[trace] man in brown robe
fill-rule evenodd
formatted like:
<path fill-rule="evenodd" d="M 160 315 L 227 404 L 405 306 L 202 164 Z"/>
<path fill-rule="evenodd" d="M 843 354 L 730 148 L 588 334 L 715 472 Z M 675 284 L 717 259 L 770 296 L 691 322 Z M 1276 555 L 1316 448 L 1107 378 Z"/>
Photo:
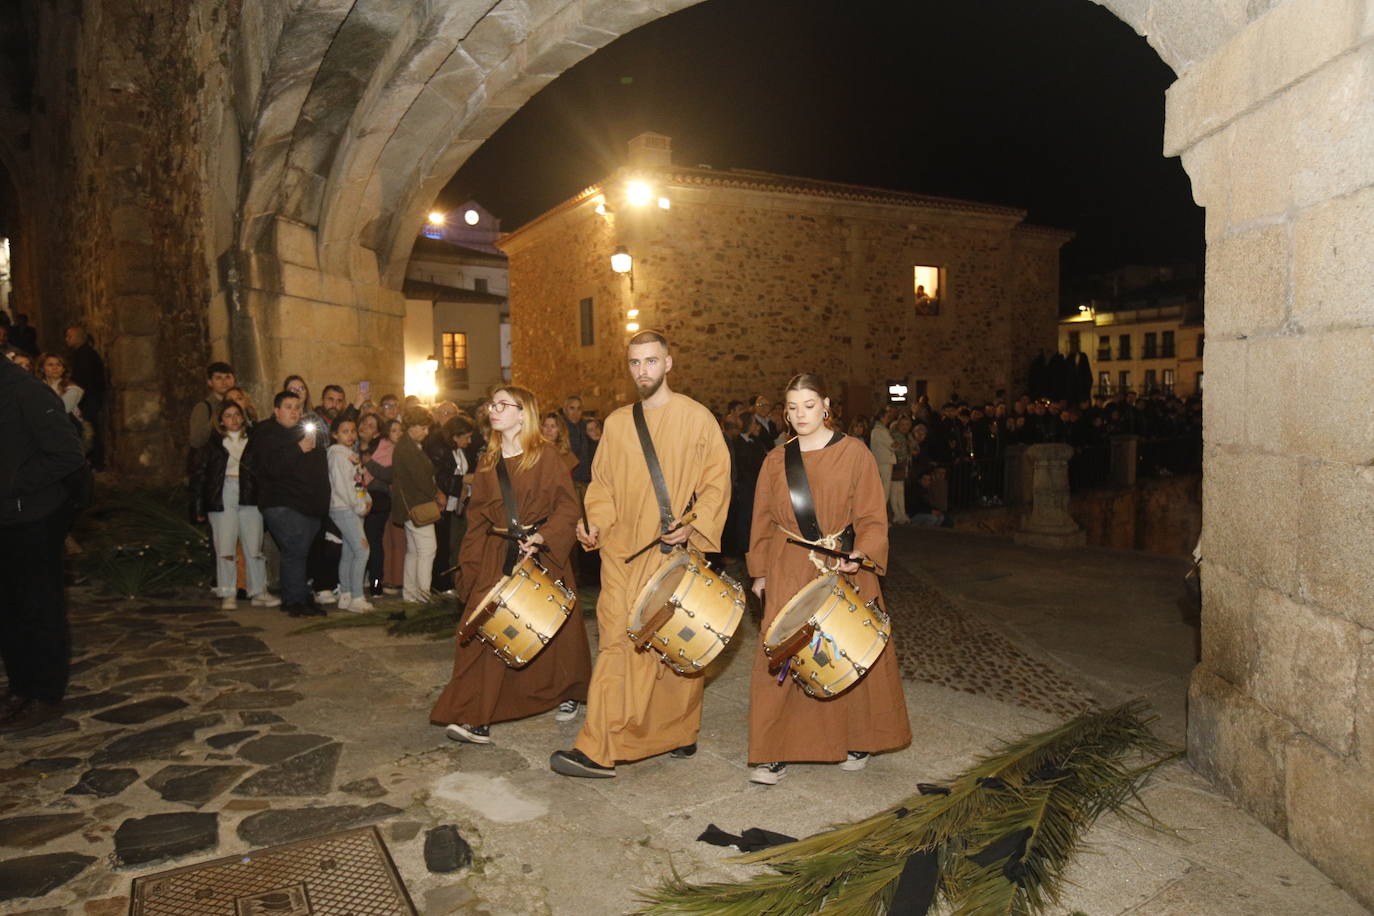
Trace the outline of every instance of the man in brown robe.
<path fill-rule="evenodd" d="M 629 405 L 608 415 L 586 495 L 587 528 L 579 522 L 578 537 L 586 548 L 602 550 L 601 590 L 597 608 L 600 644 L 590 686 L 586 721 L 572 750 L 554 752 L 549 766 L 563 775 L 606 778 L 615 775 L 615 764 L 671 751 L 682 757 L 693 754 L 701 720 L 703 677 L 678 675 L 662 663 L 657 653 L 637 651 L 627 636 L 627 625 L 641 590 L 670 556 L 651 548 L 626 565 L 625 559 L 656 538 L 669 545 L 688 543 L 701 552 L 717 552 L 729 501 L 729 452 L 717 423 L 706 407 L 669 389 L 666 376 L 673 366 L 666 339 L 656 331 L 643 331 L 631 338 L 627 356 L 675 515 L 680 518 L 693 498 L 694 520 L 663 535 L 659 507 Z"/>
<path fill-rule="evenodd" d="M 456 646 L 452 678 L 430 712 L 431 722 L 459 727 L 462 740 L 489 744 L 484 726 L 543 713 L 568 700 L 585 702 L 591 666 L 588 641 L 580 607 L 575 607 L 572 615 L 537 656 L 521 668 L 509 668 L 487 644 L 478 639 Z M 548 519 L 539 530 L 548 549 L 539 559 L 551 575 L 575 590 L 569 558 L 574 539 L 573 532 L 579 510 L 568 468 L 554 449 L 546 446 L 530 469 L 521 470 L 522 456 L 504 458 L 522 523 Z M 502 579 L 509 541 L 491 533 L 507 524 L 501 491 L 495 470 L 481 470 L 472 476 L 473 488 L 468 510 L 468 529 L 462 545 L 460 587 L 466 591 L 464 621 L 480 606 L 493 586 Z M 500 441 L 494 441 L 490 447 L 500 449 Z"/>

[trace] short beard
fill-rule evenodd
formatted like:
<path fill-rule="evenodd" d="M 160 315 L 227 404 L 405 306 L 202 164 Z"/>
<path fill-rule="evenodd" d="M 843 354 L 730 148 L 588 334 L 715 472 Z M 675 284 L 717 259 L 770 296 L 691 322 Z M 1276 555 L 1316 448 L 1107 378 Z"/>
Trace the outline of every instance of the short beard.
<path fill-rule="evenodd" d="M 646 387 L 636 383 L 638 394 L 641 401 L 651 398 L 661 387 L 666 377 L 666 373 L 646 389 Z"/>

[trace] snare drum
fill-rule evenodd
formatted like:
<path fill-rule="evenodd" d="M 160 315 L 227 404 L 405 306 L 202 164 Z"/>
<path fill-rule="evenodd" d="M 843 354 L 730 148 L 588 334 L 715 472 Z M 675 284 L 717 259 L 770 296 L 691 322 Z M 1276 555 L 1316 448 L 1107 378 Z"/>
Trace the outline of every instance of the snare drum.
<path fill-rule="evenodd" d="M 557 633 L 576 607 L 576 596 L 560 580 L 556 580 L 532 558 L 521 559 L 510 574 L 499 580 L 464 623 L 459 634 L 460 643 L 466 644 L 475 636 L 488 644 L 509 667 L 521 667 L 530 662 Z"/>
<path fill-rule="evenodd" d="M 795 595 L 783 608 L 765 633 L 763 647 L 773 671 L 790 662 L 791 674 L 809 695 L 828 697 L 837 695 L 858 682 L 886 648 L 890 640 L 891 624 L 887 615 L 878 607 L 876 598 L 865 602 L 847 577 L 831 573 L 815 579 Z"/>
<path fill-rule="evenodd" d="M 674 552 L 667 563 L 642 589 L 629 621 L 628 634 L 639 648 L 649 647 L 659 653 L 665 663 L 682 675 L 701 671 L 728 645 L 743 616 L 745 605 L 742 587 L 728 576 L 711 569 L 702 555 L 693 549 L 685 548 Z"/>

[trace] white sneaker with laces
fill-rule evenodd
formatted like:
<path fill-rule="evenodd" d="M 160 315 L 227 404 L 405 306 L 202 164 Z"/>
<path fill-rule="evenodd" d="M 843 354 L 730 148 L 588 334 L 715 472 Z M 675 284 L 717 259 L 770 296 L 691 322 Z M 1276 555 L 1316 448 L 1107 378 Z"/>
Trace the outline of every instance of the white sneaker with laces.
<path fill-rule="evenodd" d="M 353 598 L 346 609 L 355 613 L 367 613 L 375 610 L 375 606 L 370 603 L 365 597 L 360 596 Z"/>
<path fill-rule="evenodd" d="M 763 764 L 753 767 L 750 772 L 749 781 L 753 783 L 764 785 L 776 785 L 786 773 L 786 763 L 776 762 L 775 763 Z"/>
<path fill-rule="evenodd" d="M 340 591 L 338 594 L 337 603 L 336 607 L 340 610 L 351 610 L 351 605 L 353 598 L 350 593 L 345 593 Z"/>
<path fill-rule="evenodd" d="M 580 705 L 578 701 L 574 700 L 566 700 L 558 705 L 554 718 L 557 722 L 567 722 L 573 720 L 576 716 Z"/>
<path fill-rule="evenodd" d="M 850 751 L 846 760 L 839 763 L 839 768 L 846 771 L 859 771 L 864 769 L 868 761 L 870 754 L 867 752 Z"/>
<path fill-rule="evenodd" d="M 321 590 L 315 593 L 315 601 L 320 604 L 335 604 L 338 599 L 338 594 L 332 590 Z"/>
<path fill-rule="evenodd" d="M 237 609 L 237 602 L 235 596 L 229 596 L 222 599 L 221 604 L 221 610 L 233 610 Z"/>
<path fill-rule="evenodd" d="M 264 592 L 252 597 L 250 602 L 252 606 L 257 607 L 275 608 L 281 606 L 281 599 L 268 593 Z"/>

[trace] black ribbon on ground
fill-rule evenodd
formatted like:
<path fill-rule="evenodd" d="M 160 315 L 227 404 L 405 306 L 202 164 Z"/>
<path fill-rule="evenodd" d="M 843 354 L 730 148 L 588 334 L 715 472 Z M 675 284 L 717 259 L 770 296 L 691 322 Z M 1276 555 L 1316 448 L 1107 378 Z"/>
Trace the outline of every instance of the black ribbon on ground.
<path fill-rule="evenodd" d="M 1007 788 L 1006 782 L 998 777 L 982 777 L 975 780 L 979 787 L 991 790 L 1003 790 Z"/>
<path fill-rule="evenodd" d="M 519 541 L 527 535 L 519 523 L 517 506 L 509 473 L 505 465 L 505 456 L 498 456 L 495 468 L 502 495 L 507 520 L 508 532 L 511 537 L 503 567 L 503 575 L 510 575 L 519 559 Z"/>
<path fill-rule="evenodd" d="M 748 828 L 739 835 L 730 834 L 710 823 L 707 828 L 698 836 L 698 840 L 712 845 L 726 847 L 737 847 L 741 852 L 748 853 L 788 843 L 796 842 L 798 838 L 760 828 Z"/>
<path fill-rule="evenodd" d="M 925 916 L 933 902 L 937 887 L 939 868 L 937 849 L 932 849 L 916 851 L 909 856 L 898 879 L 896 891 L 888 912 L 889 916 Z"/>
<path fill-rule="evenodd" d="M 936 784 L 924 783 L 918 783 L 917 786 L 918 793 L 922 795 L 950 795 L 951 791 L 948 787 Z"/>
<path fill-rule="evenodd" d="M 1024 859 L 1027 844 L 1033 833 L 1033 828 L 1028 826 L 1019 830 L 1011 832 L 994 841 L 975 854 L 967 856 L 969 860 L 981 866 L 990 866 L 1002 860 L 1002 874 L 1009 882 L 1020 883 L 1026 871 Z"/>

